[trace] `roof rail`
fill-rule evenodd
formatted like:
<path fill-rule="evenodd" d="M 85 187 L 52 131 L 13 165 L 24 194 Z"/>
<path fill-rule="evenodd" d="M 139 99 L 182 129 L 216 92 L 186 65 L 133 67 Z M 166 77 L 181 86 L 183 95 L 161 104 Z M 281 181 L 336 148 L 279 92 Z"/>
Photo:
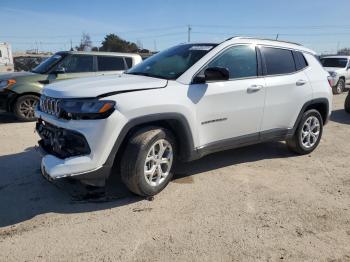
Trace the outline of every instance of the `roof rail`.
<path fill-rule="evenodd" d="M 246 39 L 259 40 L 263 40 L 279 42 L 293 44 L 300 46 L 303 46 L 299 43 L 289 41 L 281 40 L 280 40 L 265 38 L 248 37 L 240 37 L 234 36 L 229 38 L 224 41 L 225 42 L 229 40 L 236 39 Z"/>

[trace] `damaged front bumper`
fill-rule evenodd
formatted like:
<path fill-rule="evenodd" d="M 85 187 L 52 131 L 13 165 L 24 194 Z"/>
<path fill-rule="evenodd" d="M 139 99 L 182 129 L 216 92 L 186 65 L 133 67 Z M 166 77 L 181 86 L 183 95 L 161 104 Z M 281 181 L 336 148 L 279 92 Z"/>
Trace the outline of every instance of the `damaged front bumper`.
<path fill-rule="evenodd" d="M 39 142 L 40 151 L 43 156 L 41 166 L 42 175 L 49 180 L 53 180 L 66 177 L 69 177 L 80 180 L 82 183 L 95 186 L 104 186 L 111 169 L 110 167 L 104 165 L 97 168 L 92 166 L 92 160 L 90 155 L 91 150 L 87 141 L 81 133 L 74 131 L 61 128 L 39 119 L 36 125 L 36 130 L 41 138 Z"/>

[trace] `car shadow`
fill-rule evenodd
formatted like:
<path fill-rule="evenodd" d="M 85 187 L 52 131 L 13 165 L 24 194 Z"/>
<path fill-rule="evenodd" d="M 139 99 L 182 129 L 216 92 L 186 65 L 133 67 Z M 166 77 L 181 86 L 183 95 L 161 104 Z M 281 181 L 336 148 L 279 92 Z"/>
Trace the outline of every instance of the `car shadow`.
<path fill-rule="evenodd" d="M 346 124 L 350 125 L 350 114 L 345 111 L 344 109 L 337 109 L 339 110 L 334 110 L 331 115 L 330 120 L 337 123 Z"/>
<path fill-rule="evenodd" d="M 9 123 L 15 123 L 19 122 L 15 116 L 9 113 L 0 113 L 0 124 Z"/>
<path fill-rule="evenodd" d="M 70 180 L 59 180 L 51 184 L 40 175 L 40 158 L 35 148 L 28 148 L 23 152 L 15 154 L 0 156 L 0 228 L 16 224 L 30 219 L 36 216 L 52 212 L 64 214 L 89 212 L 119 207 L 140 201 L 145 199 L 130 193 L 121 182 L 119 176 L 112 176 L 104 193 L 94 190 L 88 189 L 77 182 Z M 246 147 L 234 150 L 230 150 L 210 155 L 198 160 L 187 163 L 180 163 L 175 171 L 174 183 L 180 183 L 184 178 L 192 179 L 191 176 L 207 171 L 241 163 L 258 161 L 264 159 L 290 157 L 293 156 L 286 148 L 285 144 L 274 142 Z"/>

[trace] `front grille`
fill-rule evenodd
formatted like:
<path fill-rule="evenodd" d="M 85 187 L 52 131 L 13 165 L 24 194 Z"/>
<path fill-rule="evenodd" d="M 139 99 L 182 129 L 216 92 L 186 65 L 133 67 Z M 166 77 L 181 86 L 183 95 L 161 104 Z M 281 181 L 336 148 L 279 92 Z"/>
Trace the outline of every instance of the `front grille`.
<path fill-rule="evenodd" d="M 45 113 L 59 117 L 61 113 L 60 103 L 60 99 L 49 97 L 42 95 L 40 99 L 39 106 L 39 110 Z"/>

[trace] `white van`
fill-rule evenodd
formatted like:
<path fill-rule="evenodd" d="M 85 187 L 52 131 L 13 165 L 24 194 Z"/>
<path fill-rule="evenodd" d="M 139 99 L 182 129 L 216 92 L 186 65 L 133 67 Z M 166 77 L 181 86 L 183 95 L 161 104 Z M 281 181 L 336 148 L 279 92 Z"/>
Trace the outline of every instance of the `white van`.
<path fill-rule="evenodd" d="M 11 46 L 7 43 L 0 43 L 0 73 L 7 72 L 13 72 L 14 70 L 14 66 L 12 53 Z"/>

